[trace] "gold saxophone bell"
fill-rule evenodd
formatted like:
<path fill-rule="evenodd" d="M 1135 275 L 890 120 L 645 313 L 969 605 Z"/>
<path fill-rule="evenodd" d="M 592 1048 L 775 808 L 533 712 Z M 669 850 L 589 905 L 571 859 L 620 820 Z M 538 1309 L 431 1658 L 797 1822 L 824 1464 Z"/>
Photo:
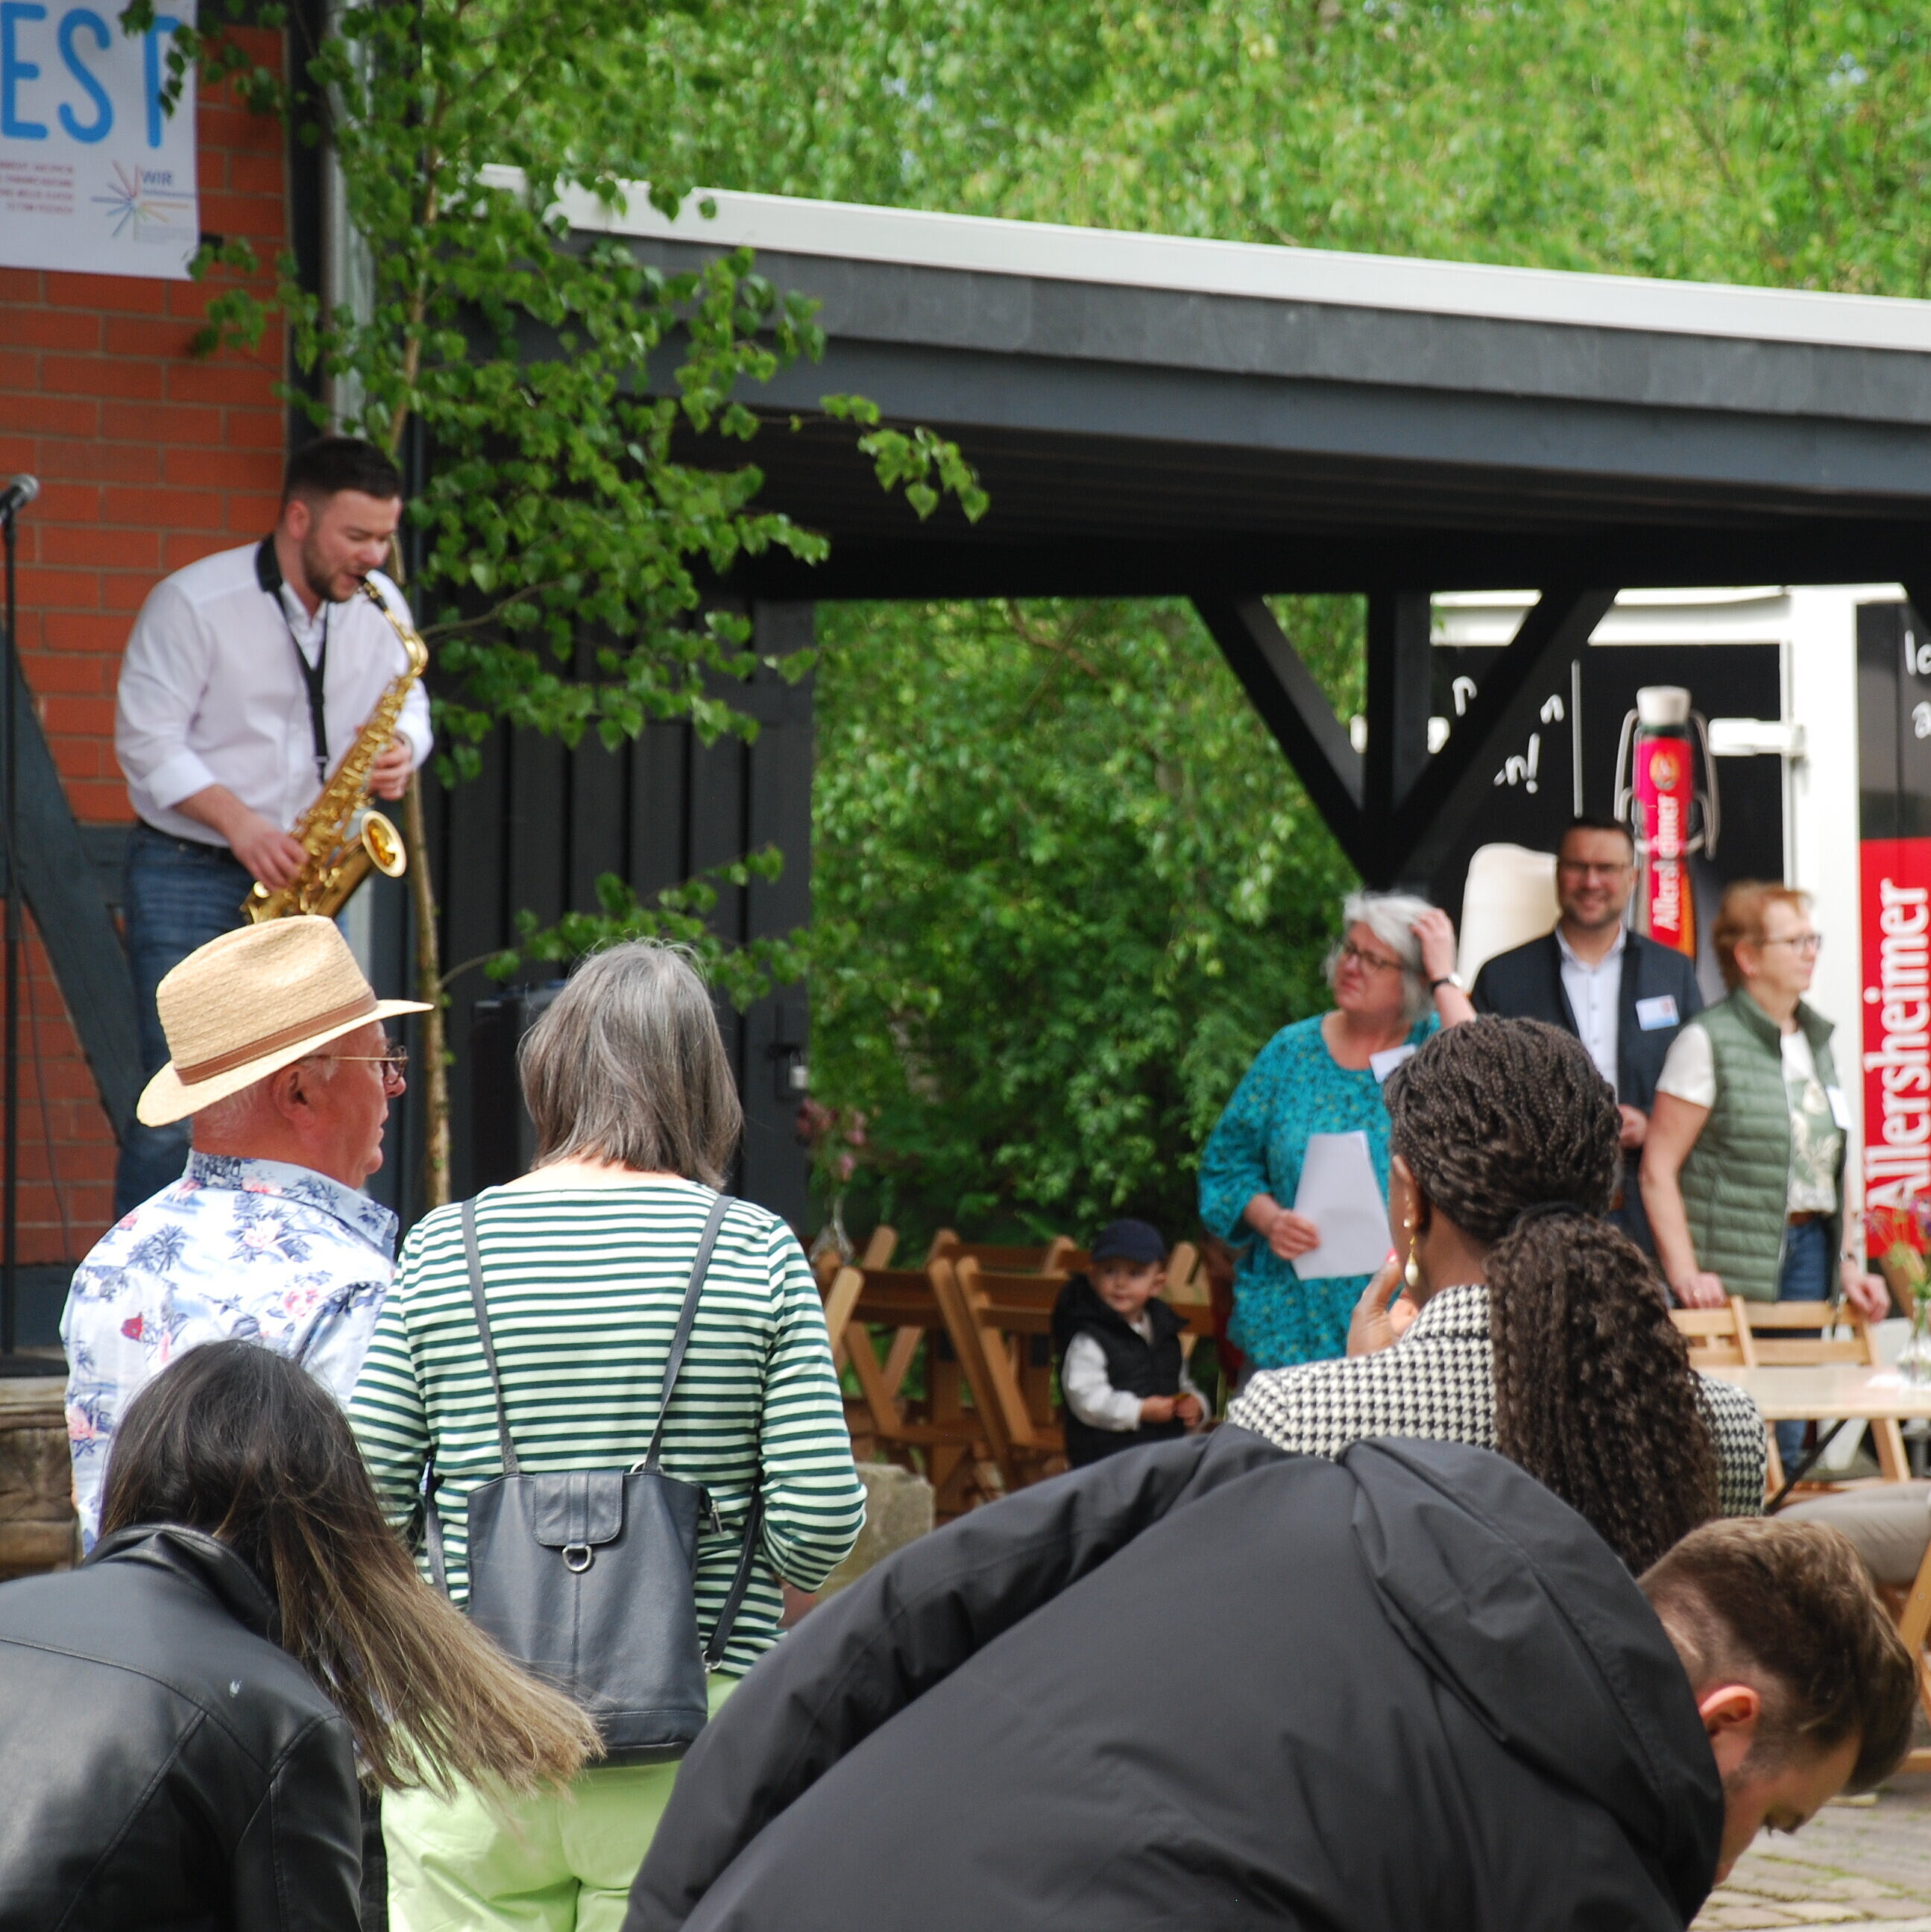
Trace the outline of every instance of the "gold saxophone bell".
<path fill-rule="evenodd" d="M 292 831 L 309 856 L 299 874 L 287 886 L 272 890 L 257 882 L 240 908 L 247 920 L 257 923 L 291 914 L 335 915 L 372 868 L 389 878 L 400 877 L 407 869 L 406 848 L 394 822 L 370 806 L 369 777 L 375 761 L 393 737 L 405 700 L 427 668 L 428 652 L 419 635 L 397 618 L 373 583 L 365 579 L 362 591 L 381 611 L 404 646 L 408 668 L 391 682 L 340 765 Z"/>
<path fill-rule="evenodd" d="M 364 817 L 361 829 L 361 843 L 370 862 L 379 873 L 392 878 L 402 876 L 407 868 L 407 855 L 400 832 L 391 820 L 379 811 L 371 810 Z"/>

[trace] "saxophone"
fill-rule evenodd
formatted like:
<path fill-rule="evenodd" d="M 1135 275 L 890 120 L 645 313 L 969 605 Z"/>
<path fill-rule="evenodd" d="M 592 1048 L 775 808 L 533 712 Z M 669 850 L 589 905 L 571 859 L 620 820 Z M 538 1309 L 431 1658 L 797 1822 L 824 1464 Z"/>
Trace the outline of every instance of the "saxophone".
<path fill-rule="evenodd" d="M 397 617 L 373 582 L 365 578 L 359 587 L 392 627 L 407 656 L 407 668 L 391 681 L 333 775 L 292 830 L 309 856 L 289 885 L 273 890 L 257 881 L 240 908 L 249 922 L 259 923 L 291 914 L 335 915 L 373 868 L 389 878 L 398 877 L 406 870 L 407 855 L 401 835 L 390 819 L 370 806 L 369 776 L 376 760 L 392 739 L 407 697 L 427 668 L 428 652 L 420 635 Z"/>

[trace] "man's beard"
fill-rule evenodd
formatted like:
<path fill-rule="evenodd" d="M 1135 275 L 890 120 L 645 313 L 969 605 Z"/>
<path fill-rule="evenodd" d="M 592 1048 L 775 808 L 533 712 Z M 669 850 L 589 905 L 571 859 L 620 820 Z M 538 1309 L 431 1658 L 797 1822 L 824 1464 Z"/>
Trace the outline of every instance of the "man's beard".
<path fill-rule="evenodd" d="M 338 592 L 334 589 L 335 574 L 326 568 L 319 543 L 312 537 L 303 541 L 300 554 L 301 568 L 308 590 L 318 600 L 332 603 L 347 602 L 356 594 L 353 590 Z"/>

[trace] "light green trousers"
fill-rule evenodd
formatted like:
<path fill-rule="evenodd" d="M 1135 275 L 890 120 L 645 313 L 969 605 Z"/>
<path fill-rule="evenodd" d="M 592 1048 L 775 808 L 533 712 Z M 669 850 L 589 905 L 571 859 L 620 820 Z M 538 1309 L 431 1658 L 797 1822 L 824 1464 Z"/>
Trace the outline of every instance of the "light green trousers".
<path fill-rule="evenodd" d="M 392 1932 L 620 1932 L 632 1883 L 672 1791 L 678 1766 L 671 1765 L 590 1768 L 565 1792 L 492 1806 L 465 1786 L 449 1802 L 421 1790 L 385 1796 L 383 1808 Z M 739 1680 L 719 1674 L 710 1680 L 709 1706 L 714 1713 Z"/>

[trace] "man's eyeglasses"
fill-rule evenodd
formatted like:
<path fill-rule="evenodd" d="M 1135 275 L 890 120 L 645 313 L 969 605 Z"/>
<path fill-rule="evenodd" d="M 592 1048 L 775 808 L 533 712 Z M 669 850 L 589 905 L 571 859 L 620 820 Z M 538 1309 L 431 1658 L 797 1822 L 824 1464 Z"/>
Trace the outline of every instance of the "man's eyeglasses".
<path fill-rule="evenodd" d="M 1343 960 L 1352 959 L 1368 970 L 1402 970 L 1401 962 L 1364 951 L 1350 939 L 1342 941 L 1339 951 L 1339 957 Z"/>
<path fill-rule="evenodd" d="M 1564 858 L 1558 861 L 1558 870 L 1572 878 L 1599 877 L 1608 880 L 1619 878 L 1634 869 L 1629 861 L 1605 862 L 1587 862 Z"/>
<path fill-rule="evenodd" d="M 395 1045 L 376 1055 L 360 1055 L 321 1053 L 310 1057 L 317 1059 L 330 1059 L 345 1063 L 373 1064 L 380 1067 L 385 1084 L 401 1085 L 405 1078 L 409 1058 L 407 1046 Z"/>
<path fill-rule="evenodd" d="M 1800 956 L 1815 956 L 1820 952 L 1824 936 L 1818 933 L 1813 932 L 1794 934 L 1761 938 L 1757 943 L 1760 946 L 1789 945 Z"/>

